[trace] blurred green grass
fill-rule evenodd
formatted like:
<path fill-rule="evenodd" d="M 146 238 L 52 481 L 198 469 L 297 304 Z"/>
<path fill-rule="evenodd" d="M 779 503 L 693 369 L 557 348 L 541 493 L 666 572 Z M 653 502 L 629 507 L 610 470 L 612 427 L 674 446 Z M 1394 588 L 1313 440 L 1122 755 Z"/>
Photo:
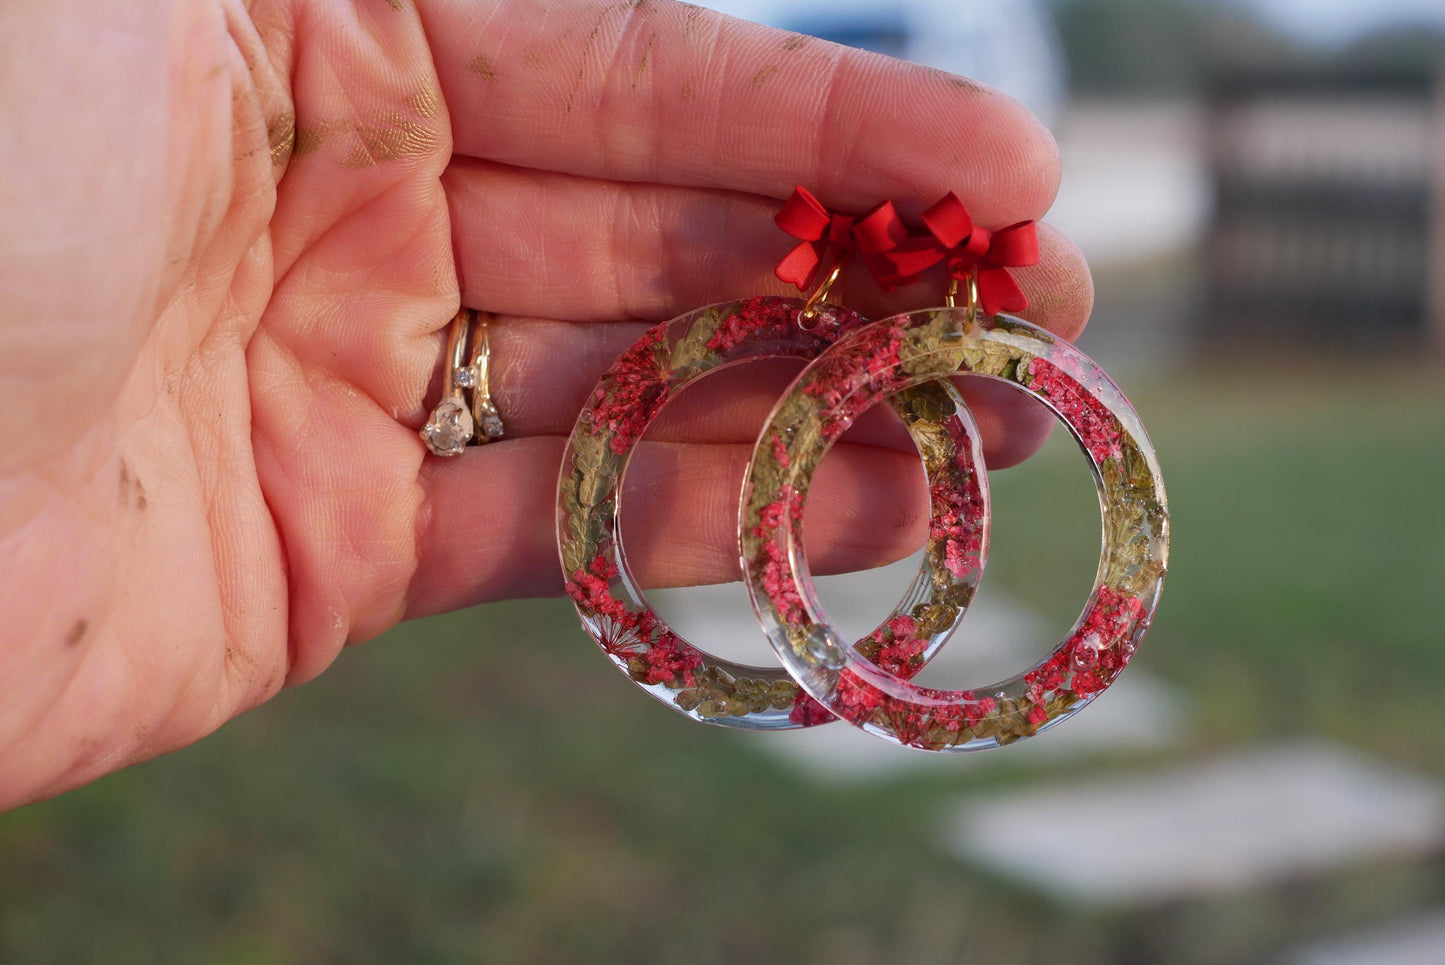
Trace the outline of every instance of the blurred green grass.
<path fill-rule="evenodd" d="M 345 656 L 321 681 L 282 696 L 191 748 L 0 819 L 0 963 L 46 963 L 499 962 L 984 962 L 1241 961 L 1296 934 L 1410 908 L 1439 889 L 1438 875 L 1409 866 L 1370 867 L 1307 891 L 1107 917 L 1070 912 L 936 853 L 938 818 L 959 789 L 1039 779 L 1013 764 L 873 786 L 819 789 L 758 749 L 768 737 L 697 727 L 633 692 L 580 635 L 569 606 L 529 600 L 412 624 Z M 1290 733 L 1323 734 L 1437 775 L 1445 774 L 1445 655 L 1437 611 L 1445 573 L 1445 507 L 1436 490 L 1445 474 L 1445 380 L 1387 368 L 1363 376 L 1333 369 L 1267 370 L 1257 366 L 1149 386 L 1135 398 L 1161 452 L 1174 518 L 1174 566 L 1154 634 L 1138 659 L 1189 697 L 1198 719 L 1197 737 L 1170 759 Z M 992 551 L 1001 584 L 1022 600 L 1038 585 L 1086 586 L 1078 553 L 1046 549 L 1097 541 L 1097 518 L 1075 512 L 1082 470 L 1078 455 L 1053 445 L 1028 469 L 994 474 L 1008 534 Z M 1125 757 L 1060 766 L 1057 772 L 1154 764 Z M 1051 616 L 1066 624 L 1074 616 L 1060 595 Z"/>

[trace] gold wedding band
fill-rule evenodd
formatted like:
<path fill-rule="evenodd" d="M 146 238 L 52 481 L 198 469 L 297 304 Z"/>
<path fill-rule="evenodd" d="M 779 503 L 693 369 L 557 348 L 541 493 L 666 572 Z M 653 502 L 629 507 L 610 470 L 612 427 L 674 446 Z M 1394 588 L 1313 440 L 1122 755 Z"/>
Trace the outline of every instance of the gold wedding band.
<path fill-rule="evenodd" d="M 490 392 L 489 377 L 491 350 L 489 337 L 490 315 L 482 312 L 472 312 L 471 336 L 472 352 L 470 363 L 467 370 L 472 390 L 471 411 L 476 429 L 474 444 L 481 444 L 500 439 L 504 433 L 504 426 Z"/>

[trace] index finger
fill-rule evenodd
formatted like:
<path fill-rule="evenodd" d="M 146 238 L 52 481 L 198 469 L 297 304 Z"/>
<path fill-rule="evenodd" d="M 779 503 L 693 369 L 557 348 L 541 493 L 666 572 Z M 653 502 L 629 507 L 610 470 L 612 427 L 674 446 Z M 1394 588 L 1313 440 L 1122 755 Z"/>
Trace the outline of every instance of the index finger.
<path fill-rule="evenodd" d="M 429 0 L 419 5 L 451 117 L 457 153 L 520 166 L 619 181 L 638 181 L 742 191 L 779 199 L 801 182 L 831 205 L 855 210 L 891 197 L 905 214 L 915 214 L 950 190 L 959 193 L 982 224 L 996 226 L 1042 216 L 1052 202 L 1060 176 L 1057 148 L 1049 132 L 1020 105 L 999 92 L 940 71 L 758 25 L 671 0 L 616 0 L 558 3 L 547 0 Z"/>

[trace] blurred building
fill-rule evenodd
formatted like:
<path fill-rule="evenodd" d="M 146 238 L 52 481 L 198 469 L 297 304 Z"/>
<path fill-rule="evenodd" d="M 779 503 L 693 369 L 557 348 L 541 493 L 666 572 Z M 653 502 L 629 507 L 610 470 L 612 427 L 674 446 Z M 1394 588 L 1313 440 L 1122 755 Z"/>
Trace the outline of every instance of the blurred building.
<path fill-rule="evenodd" d="M 1205 294 L 1201 333 L 1208 339 L 1254 337 L 1359 348 L 1366 334 L 1382 346 L 1445 344 L 1445 288 L 1438 279 L 1445 267 L 1445 91 L 1429 70 L 1345 67 L 1233 72 L 1219 77 L 1209 93 L 1206 142 L 1215 198 L 1214 216 L 1205 249 Z"/>
<path fill-rule="evenodd" d="M 957 0 L 895 0 L 886 4 L 871 0 L 702 0 L 703 5 L 727 14 L 848 45 L 882 53 L 967 76 L 1008 93 L 1049 124 L 1057 115 L 1065 90 L 1065 61 L 1053 25 L 1043 5 L 1033 0 L 991 0 L 987 3 L 961 3 Z"/>

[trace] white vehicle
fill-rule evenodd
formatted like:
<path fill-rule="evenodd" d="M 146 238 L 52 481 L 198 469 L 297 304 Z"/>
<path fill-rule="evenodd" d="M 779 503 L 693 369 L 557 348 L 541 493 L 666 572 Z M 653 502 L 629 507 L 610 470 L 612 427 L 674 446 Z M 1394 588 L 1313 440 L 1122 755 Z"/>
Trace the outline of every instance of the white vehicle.
<path fill-rule="evenodd" d="M 1041 4 L 1031 0 L 702 0 L 702 4 L 730 15 L 892 55 L 969 77 L 1009 93 L 1051 126 L 1057 116 L 1065 86 L 1064 60 L 1053 26 Z"/>

